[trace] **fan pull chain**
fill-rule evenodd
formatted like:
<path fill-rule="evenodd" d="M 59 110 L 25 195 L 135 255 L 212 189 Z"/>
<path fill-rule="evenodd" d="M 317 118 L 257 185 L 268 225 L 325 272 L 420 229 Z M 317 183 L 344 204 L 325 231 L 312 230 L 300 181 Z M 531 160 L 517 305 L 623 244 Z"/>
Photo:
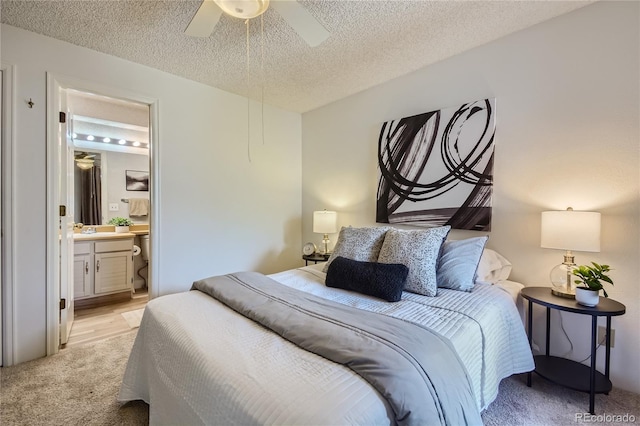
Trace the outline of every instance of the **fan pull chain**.
<path fill-rule="evenodd" d="M 261 109 L 262 141 L 263 145 L 265 144 L 265 140 L 264 133 L 265 135 L 264 126 L 264 88 L 265 84 L 264 61 L 264 14 L 260 15 L 261 27 Z"/>
<path fill-rule="evenodd" d="M 247 71 L 246 75 L 247 85 L 247 145 L 247 154 L 248 160 L 251 164 L 250 137 L 251 139 L 250 116 L 250 43 L 249 19 L 245 20 L 246 30 L 246 59 Z"/>

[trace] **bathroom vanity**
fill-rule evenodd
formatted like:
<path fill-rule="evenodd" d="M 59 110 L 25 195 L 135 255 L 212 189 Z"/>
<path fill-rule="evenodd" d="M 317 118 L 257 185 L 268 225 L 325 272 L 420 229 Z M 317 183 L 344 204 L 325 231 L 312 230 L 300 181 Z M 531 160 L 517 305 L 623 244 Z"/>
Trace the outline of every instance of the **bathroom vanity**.
<path fill-rule="evenodd" d="M 129 298 L 133 289 L 133 249 L 135 233 L 98 232 L 91 234 L 74 234 L 74 297 L 77 305 L 89 299 L 121 293 L 122 297 Z"/>

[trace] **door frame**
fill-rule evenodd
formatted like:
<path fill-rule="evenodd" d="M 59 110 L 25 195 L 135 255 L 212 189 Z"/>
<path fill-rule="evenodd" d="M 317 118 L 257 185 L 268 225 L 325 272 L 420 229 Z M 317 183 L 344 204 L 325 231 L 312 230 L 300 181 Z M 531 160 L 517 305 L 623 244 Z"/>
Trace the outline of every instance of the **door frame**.
<path fill-rule="evenodd" d="M 154 278 L 159 276 L 159 242 L 160 238 L 158 225 L 160 221 L 159 204 L 159 141 L 158 137 L 159 119 L 159 100 L 137 93 L 54 73 L 47 72 L 46 138 L 47 154 L 47 173 L 46 268 L 46 340 L 47 356 L 55 354 L 59 351 L 59 317 L 60 313 L 59 302 L 60 295 L 59 282 L 59 241 L 58 228 L 59 214 L 58 207 L 59 191 L 57 184 L 60 171 L 58 163 L 59 147 L 57 141 L 59 134 L 58 126 L 60 91 L 70 89 L 146 104 L 149 106 L 149 128 L 150 186 L 149 190 L 151 209 L 149 224 L 150 233 L 153 237 L 150 242 L 148 287 L 150 299 L 158 296 L 158 286 L 154 285 Z"/>
<path fill-rule="evenodd" d="M 2 142 L 1 164 L 1 196 L 2 202 L 1 211 L 2 229 L 1 264 L 2 262 L 0 281 L 1 325 L 0 336 L 2 340 L 1 366 L 10 366 L 14 364 L 16 344 L 15 315 L 15 282 L 14 278 L 15 264 L 15 242 L 13 237 L 15 229 L 13 195 L 16 191 L 13 185 L 13 173 L 15 162 L 14 148 L 15 134 L 15 117 L 13 113 L 15 109 L 15 65 L 0 62 L 0 68 L 2 72 L 2 79 L 0 83 L 3 87 L 1 127 L 3 132 L 0 138 Z"/>

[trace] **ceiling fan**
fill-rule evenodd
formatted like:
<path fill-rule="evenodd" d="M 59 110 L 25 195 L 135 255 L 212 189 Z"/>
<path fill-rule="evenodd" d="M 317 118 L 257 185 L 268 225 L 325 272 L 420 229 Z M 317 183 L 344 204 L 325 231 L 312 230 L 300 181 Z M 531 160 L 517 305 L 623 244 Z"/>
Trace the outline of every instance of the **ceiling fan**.
<path fill-rule="evenodd" d="M 231 16 L 242 19 L 249 19 L 259 16 L 267 10 L 269 6 L 273 7 L 295 31 L 309 46 L 314 47 L 320 44 L 329 37 L 329 33 L 315 18 L 308 10 L 295 0 L 203 0 L 199 8 L 186 29 L 185 34 L 196 37 L 209 37 L 223 12 Z"/>
<path fill-rule="evenodd" d="M 93 168 L 95 160 L 94 161 L 95 154 L 89 154 L 85 152 L 80 152 L 75 154 L 74 159 L 79 169 L 86 170 Z"/>

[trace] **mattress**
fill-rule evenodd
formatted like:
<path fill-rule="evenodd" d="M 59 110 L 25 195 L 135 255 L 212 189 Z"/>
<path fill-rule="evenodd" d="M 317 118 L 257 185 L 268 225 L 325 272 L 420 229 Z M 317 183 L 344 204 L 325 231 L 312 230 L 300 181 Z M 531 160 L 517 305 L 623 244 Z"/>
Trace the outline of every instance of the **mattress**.
<path fill-rule="evenodd" d="M 150 423 L 157 424 L 393 424 L 393 414 L 385 399 L 370 385 L 351 370 L 300 348 L 233 311 L 201 292 L 191 291 L 157 298 L 148 303 L 128 363 L 118 399 L 122 401 L 141 399 L 150 404 Z M 470 377 L 478 408 L 483 409 L 496 397 L 500 380 L 512 374 L 533 370 L 534 366 L 527 339 L 512 296 L 497 285 L 477 284 L 472 292 L 439 289 L 437 297 L 427 297 L 405 292 L 400 302 L 390 303 L 359 294 L 325 287 L 320 264 L 271 275 L 270 277 L 286 285 L 350 306 L 400 318 L 430 328 L 452 342 Z"/>

